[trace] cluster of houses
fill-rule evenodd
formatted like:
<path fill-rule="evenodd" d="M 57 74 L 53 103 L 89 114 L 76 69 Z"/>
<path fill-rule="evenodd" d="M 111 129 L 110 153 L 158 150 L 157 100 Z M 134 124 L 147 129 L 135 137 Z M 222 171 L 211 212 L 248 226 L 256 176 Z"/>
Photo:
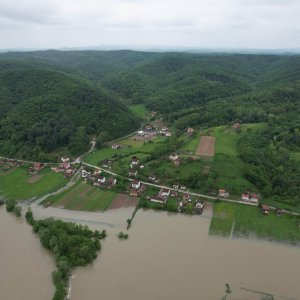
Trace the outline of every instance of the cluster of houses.
<path fill-rule="evenodd" d="M 130 162 L 130 168 L 128 172 L 129 177 L 136 177 L 138 173 L 138 169 L 143 169 L 145 167 L 142 163 L 141 165 L 139 158 L 135 156 L 132 156 Z"/>
<path fill-rule="evenodd" d="M 104 188 L 110 189 L 117 184 L 117 179 L 113 177 L 111 177 L 107 178 L 102 172 L 101 170 L 97 169 L 95 169 L 93 173 L 84 169 L 82 169 L 81 174 L 81 176 L 83 179 L 85 181 L 92 184 L 92 185 Z"/>
<path fill-rule="evenodd" d="M 178 202 L 178 211 L 180 212 L 184 211 L 187 206 L 192 206 L 193 209 L 195 213 L 202 214 L 205 205 L 204 201 L 196 200 L 193 201 L 191 196 L 190 194 L 186 192 L 182 193 L 179 193 L 178 189 L 185 190 L 186 186 L 178 184 L 179 183 L 174 183 L 173 186 L 173 190 L 171 190 L 167 188 L 161 188 L 158 193 L 158 194 L 146 197 L 152 202 L 162 204 L 166 204 L 168 200 L 169 197 L 175 198 Z"/>
<path fill-rule="evenodd" d="M 70 159 L 67 157 L 61 157 L 61 162 L 58 166 L 54 167 L 53 167 L 50 169 L 56 173 L 63 173 L 67 178 L 71 178 L 72 176 L 76 171 L 76 170 L 75 166 L 70 164 Z"/>
<path fill-rule="evenodd" d="M 136 197 L 140 196 L 145 192 L 146 188 L 146 186 L 142 184 L 139 180 L 135 179 L 134 178 L 131 182 L 130 189 L 129 194 L 130 192 L 130 196 L 132 196 Z"/>
<path fill-rule="evenodd" d="M 0 169 L 4 170 L 8 170 L 15 167 L 19 167 L 23 164 L 20 162 L 15 160 L 1 159 L 0 160 Z"/>
<path fill-rule="evenodd" d="M 251 192 L 243 194 L 241 196 L 241 200 L 247 202 L 258 203 L 259 197 L 260 196 L 255 193 L 249 193 Z"/>

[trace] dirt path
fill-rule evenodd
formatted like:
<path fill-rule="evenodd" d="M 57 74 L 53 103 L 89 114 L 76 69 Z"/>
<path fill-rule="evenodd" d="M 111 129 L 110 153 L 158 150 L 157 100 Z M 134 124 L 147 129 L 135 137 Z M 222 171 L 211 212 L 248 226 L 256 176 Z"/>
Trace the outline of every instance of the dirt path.
<path fill-rule="evenodd" d="M 213 157 L 215 153 L 215 137 L 209 136 L 202 136 L 199 143 L 195 154 L 199 156 L 209 157 Z"/>

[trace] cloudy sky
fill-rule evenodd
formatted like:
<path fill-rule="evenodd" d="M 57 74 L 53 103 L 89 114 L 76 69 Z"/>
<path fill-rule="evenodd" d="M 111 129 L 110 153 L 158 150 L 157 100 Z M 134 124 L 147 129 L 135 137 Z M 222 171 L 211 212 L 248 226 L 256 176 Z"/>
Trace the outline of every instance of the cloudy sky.
<path fill-rule="evenodd" d="M 163 47 L 171 48 L 179 46 L 184 47 L 209 48 L 300 48 L 300 0 L 104 0 L 0 0 L 0 48 L 55 48 L 68 47 L 117 46 L 126 48 Z"/>

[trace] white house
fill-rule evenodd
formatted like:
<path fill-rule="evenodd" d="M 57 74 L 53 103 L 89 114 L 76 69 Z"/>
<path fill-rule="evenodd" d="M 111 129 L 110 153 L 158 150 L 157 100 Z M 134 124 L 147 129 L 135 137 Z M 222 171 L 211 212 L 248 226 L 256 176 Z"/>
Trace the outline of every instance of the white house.
<path fill-rule="evenodd" d="M 167 189 L 162 188 L 160 191 L 160 195 L 163 197 L 168 197 L 170 195 L 170 191 L 171 190 Z"/>
<path fill-rule="evenodd" d="M 137 180 L 133 180 L 132 183 L 132 188 L 139 189 L 141 185 L 141 182 Z"/>

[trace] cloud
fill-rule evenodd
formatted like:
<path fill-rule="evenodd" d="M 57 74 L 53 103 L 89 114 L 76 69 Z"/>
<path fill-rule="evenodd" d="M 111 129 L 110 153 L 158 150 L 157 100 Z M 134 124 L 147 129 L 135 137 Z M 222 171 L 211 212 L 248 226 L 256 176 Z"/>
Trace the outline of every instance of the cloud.
<path fill-rule="evenodd" d="M 299 30 L 300 1 L 294 0 L 166 0 L 112 0 L 108 1 L 94 0 L 0 0 L 0 33 L 2 38 L 0 44 L 0 48 L 15 47 L 47 47 L 115 45 L 127 47 L 140 45 L 157 46 L 163 45 L 168 46 L 218 47 L 276 48 L 283 47 L 300 47 Z"/>

